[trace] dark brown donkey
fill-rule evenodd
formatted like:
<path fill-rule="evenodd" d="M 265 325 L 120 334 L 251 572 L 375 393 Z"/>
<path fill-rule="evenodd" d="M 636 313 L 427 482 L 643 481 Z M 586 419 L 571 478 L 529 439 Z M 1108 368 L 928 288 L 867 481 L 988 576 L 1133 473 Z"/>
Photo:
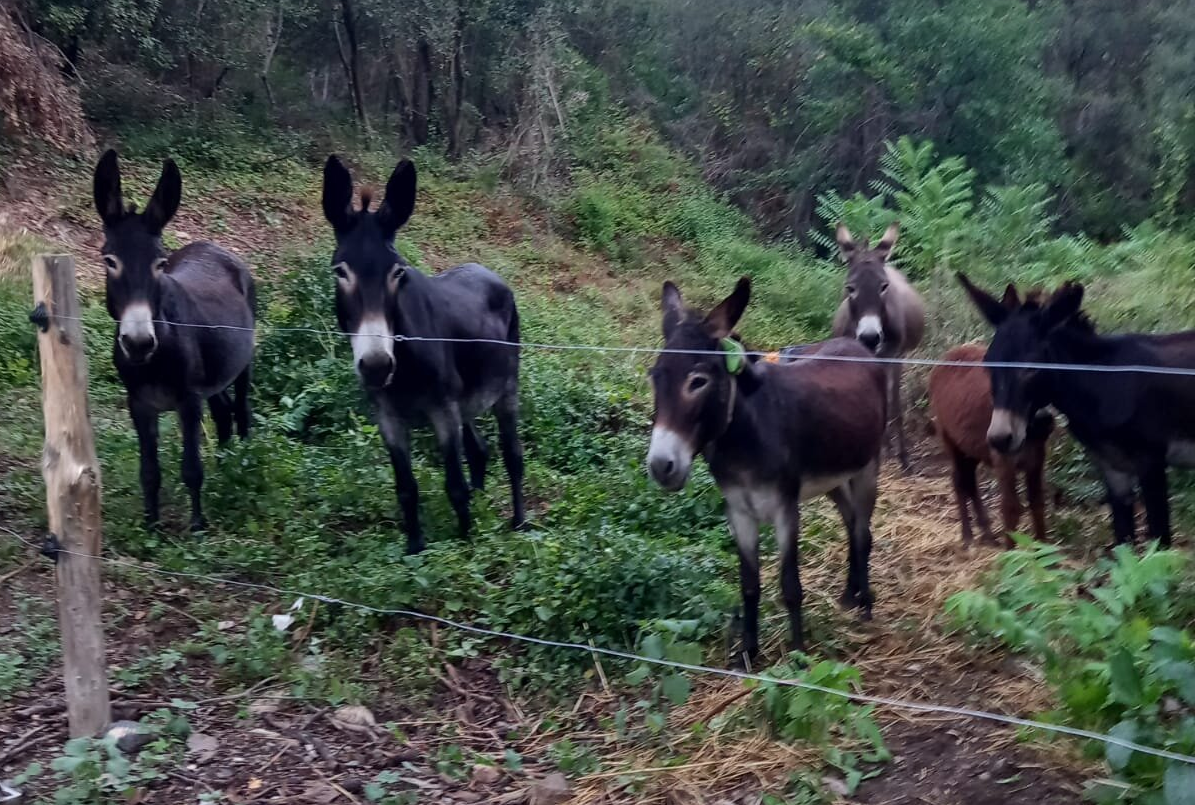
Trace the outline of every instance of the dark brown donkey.
<path fill-rule="evenodd" d="M 978 288 L 961 274 L 957 275 L 982 315 L 996 328 L 985 359 L 991 380 L 994 408 L 987 441 L 999 452 L 1016 452 L 1024 442 L 1034 414 L 1051 405 L 1066 417 L 1070 431 L 1104 475 L 1117 544 L 1134 540 L 1134 487 L 1139 483 L 1147 517 L 1149 536 L 1169 548 L 1171 537 L 1167 466 L 1195 467 L 1195 331 L 1100 336 L 1081 309 L 1084 286 L 1066 282 L 1047 298 L 1021 297 L 1010 283 L 1000 300 Z M 1088 366 L 1083 370 L 1056 368 L 1066 364 Z M 1150 367 L 1160 372 L 1131 371 L 1135 367 Z"/>
<path fill-rule="evenodd" d="M 983 344 L 966 344 L 947 350 L 941 361 L 971 364 L 959 366 L 936 365 L 930 373 L 928 381 L 929 404 L 938 434 L 952 463 L 952 481 L 959 512 L 963 543 L 968 546 L 973 540 L 968 504 L 973 510 L 986 542 L 995 542 L 977 483 L 976 470 L 980 463 L 993 468 L 1000 494 L 1000 505 L 1005 535 L 1018 529 L 1022 510 L 1017 488 L 1017 472 L 1025 473 L 1026 491 L 1035 538 L 1041 542 L 1046 536 L 1043 490 L 1043 477 L 1048 438 L 1054 427 L 1053 415 L 1043 410 L 1036 413 L 1029 427 L 1024 445 L 1014 454 L 1007 456 L 991 448 L 986 438 L 993 408 L 990 382 L 987 371 L 981 364 L 987 351 Z"/>
<path fill-rule="evenodd" d="M 856 241 L 845 225 L 838 224 L 836 236 L 841 255 L 848 268 L 844 289 L 844 298 L 835 315 L 832 331 L 834 336 L 856 338 L 876 356 L 884 358 L 903 358 L 920 344 L 924 332 L 925 314 L 923 301 L 902 273 L 888 262 L 898 236 L 897 224 L 891 224 L 874 248 L 869 248 L 866 239 Z M 901 395 L 902 364 L 888 364 L 887 392 L 889 396 L 888 414 L 895 419 L 899 461 L 903 469 L 909 467 L 903 419 L 903 405 Z"/>
<path fill-rule="evenodd" d="M 758 612 L 760 599 L 759 524 L 773 523 L 781 558 L 781 586 L 790 617 L 793 646 L 803 648 L 801 608 L 803 596 L 798 571 L 799 502 L 818 495 L 829 495 L 841 513 L 849 538 L 849 568 L 842 605 L 862 608 L 864 617 L 870 617 L 873 597 L 867 576 L 872 539 L 870 522 L 876 498 L 878 465 L 885 424 L 884 369 L 876 364 L 810 359 L 811 355 L 865 357 L 870 353 L 852 339 L 837 339 L 815 345 L 789 364 L 747 361 L 741 345 L 730 337 L 750 298 L 750 280 L 742 278 L 732 293 L 706 316 L 683 305 L 680 291 L 670 282 L 664 284 L 662 303 L 665 349 L 651 370 L 655 406 L 652 435 L 647 460 L 650 476 L 667 491 L 678 491 L 686 485 L 695 455 L 703 454 L 726 501 L 727 518 L 738 546 L 744 613 L 744 650 L 750 657 L 758 654 Z"/>

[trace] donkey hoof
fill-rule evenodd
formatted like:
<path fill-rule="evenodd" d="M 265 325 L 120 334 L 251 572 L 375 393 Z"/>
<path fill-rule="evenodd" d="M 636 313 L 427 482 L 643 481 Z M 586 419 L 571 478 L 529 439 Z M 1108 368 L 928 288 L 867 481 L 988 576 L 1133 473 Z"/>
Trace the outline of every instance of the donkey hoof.
<path fill-rule="evenodd" d="M 850 590 L 846 590 L 839 596 L 838 601 L 840 608 L 847 610 L 856 608 L 859 604 L 856 594 Z"/>
<path fill-rule="evenodd" d="M 418 539 L 408 540 L 406 548 L 406 555 L 415 555 L 421 553 L 426 547 L 424 540 L 420 538 Z"/>
<path fill-rule="evenodd" d="M 766 666 L 766 661 L 760 655 L 758 648 L 751 650 L 743 647 L 731 657 L 730 666 L 733 670 L 745 671 L 749 672 L 754 669 L 758 669 Z"/>
<path fill-rule="evenodd" d="M 512 531 L 521 532 L 526 532 L 531 530 L 530 523 L 524 518 L 512 518 L 510 526 Z"/>
<path fill-rule="evenodd" d="M 202 518 L 192 518 L 190 525 L 190 530 L 192 534 L 198 534 L 206 531 L 208 527 L 207 519 L 200 517 Z"/>

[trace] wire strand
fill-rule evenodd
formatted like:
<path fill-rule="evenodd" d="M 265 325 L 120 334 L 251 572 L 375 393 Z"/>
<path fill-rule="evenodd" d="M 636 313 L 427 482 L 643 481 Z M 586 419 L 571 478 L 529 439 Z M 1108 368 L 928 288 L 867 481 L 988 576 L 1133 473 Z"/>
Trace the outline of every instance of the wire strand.
<path fill-rule="evenodd" d="M 1195 377 L 1195 368 L 1135 364 L 1117 365 L 1038 362 L 980 361 L 959 361 L 923 358 L 835 355 L 797 352 L 793 360 L 891 365 L 1050 370 L 1116 374 L 1147 374 Z M 483 344 L 550 351 L 654 355 L 665 354 L 700 355 L 723 355 L 721 350 L 675 349 L 669 348 L 545 343 L 482 338 L 467 338 L 349 333 L 343 331 L 308 327 L 284 327 L 264 326 L 263 330 L 279 333 L 287 332 L 351 338 L 358 337 L 380 338 L 403 342 L 466 344 Z M 221 329 L 256 333 L 257 328 L 218 324 L 185 323 L 153 320 L 154 324 L 202 329 Z M 810 344 L 788 346 L 772 351 L 743 351 L 743 355 L 760 358 L 770 358 L 781 352 L 806 347 Z M 56 316 L 55 318 L 88 323 L 83 317 Z"/>
<path fill-rule="evenodd" d="M 1195 765 L 1195 757 L 1088 730 L 985 711 L 932 703 L 910 701 L 840 690 L 802 681 L 643 656 L 614 649 L 552 640 L 480 627 L 412 610 L 381 608 L 324 595 L 188 572 L 172 571 L 118 559 L 59 549 L 61 553 L 165 576 L 268 592 L 278 596 L 303 598 L 384 615 L 394 615 L 438 624 L 469 633 L 547 647 L 583 652 L 691 672 L 801 689 L 842 698 L 855 702 L 918 712 L 936 713 L 983 720 L 1092 740 L 1173 761 Z M 6 526 L 0 528 L 23 544 L 37 550 L 37 546 Z"/>

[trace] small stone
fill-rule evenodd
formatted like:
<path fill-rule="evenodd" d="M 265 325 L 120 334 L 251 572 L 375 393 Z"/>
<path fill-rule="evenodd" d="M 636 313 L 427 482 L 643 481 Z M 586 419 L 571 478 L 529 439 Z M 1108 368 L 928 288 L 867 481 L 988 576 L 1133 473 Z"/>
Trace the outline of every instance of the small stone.
<path fill-rule="evenodd" d="M 219 746 L 218 740 L 208 735 L 200 733 L 192 733 L 187 740 L 187 746 L 188 754 L 192 754 L 196 756 L 196 761 L 201 764 L 208 763 L 216 756 Z"/>
<path fill-rule="evenodd" d="M 156 739 L 156 735 L 139 723 L 134 721 L 117 721 L 111 725 L 105 734 L 105 738 L 114 738 L 117 748 L 124 753 L 135 753 Z"/>
<path fill-rule="evenodd" d="M 478 764 L 473 766 L 471 774 L 472 780 L 476 783 L 484 785 L 491 785 L 497 782 L 501 777 L 501 773 L 496 767 L 484 764 Z"/>
<path fill-rule="evenodd" d="M 377 723 L 374 714 L 366 707 L 357 705 L 355 706 L 344 706 L 335 711 L 333 718 L 344 724 L 371 727 L 375 727 Z"/>
<path fill-rule="evenodd" d="M 563 802 L 571 796 L 571 789 L 567 780 L 562 773 L 556 772 L 549 775 L 535 783 L 531 788 L 530 805 L 556 805 Z"/>
<path fill-rule="evenodd" d="M 822 782 L 830 792 L 839 797 L 846 797 L 850 795 L 850 790 L 845 781 L 837 777 L 831 776 L 822 777 Z"/>

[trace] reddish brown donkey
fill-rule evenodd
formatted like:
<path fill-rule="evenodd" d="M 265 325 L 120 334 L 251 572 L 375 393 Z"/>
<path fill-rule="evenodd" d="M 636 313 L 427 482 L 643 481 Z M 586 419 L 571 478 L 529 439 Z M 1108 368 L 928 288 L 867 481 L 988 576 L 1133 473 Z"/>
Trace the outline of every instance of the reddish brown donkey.
<path fill-rule="evenodd" d="M 972 543 L 972 531 L 968 506 L 969 501 L 986 542 L 995 542 L 977 484 L 976 471 L 979 464 L 991 466 L 997 478 L 1005 536 L 1018 528 L 1022 510 L 1017 488 L 1017 473 L 1023 471 L 1035 539 L 1045 539 L 1043 477 L 1048 438 L 1054 425 L 1053 416 L 1043 410 L 1033 420 L 1022 448 L 1014 454 L 1004 455 L 992 449 L 987 438 L 993 407 L 990 381 L 986 369 L 980 366 L 988 349 L 981 344 L 967 344 L 952 348 L 942 356 L 942 361 L 963 362 L 977 365 L 955 367 L 936 365 L 929 375 L 928 388 L 930 408 L 939 436 L 952 463 L 952 480 L 958 507 L 964 546 Z"/>

